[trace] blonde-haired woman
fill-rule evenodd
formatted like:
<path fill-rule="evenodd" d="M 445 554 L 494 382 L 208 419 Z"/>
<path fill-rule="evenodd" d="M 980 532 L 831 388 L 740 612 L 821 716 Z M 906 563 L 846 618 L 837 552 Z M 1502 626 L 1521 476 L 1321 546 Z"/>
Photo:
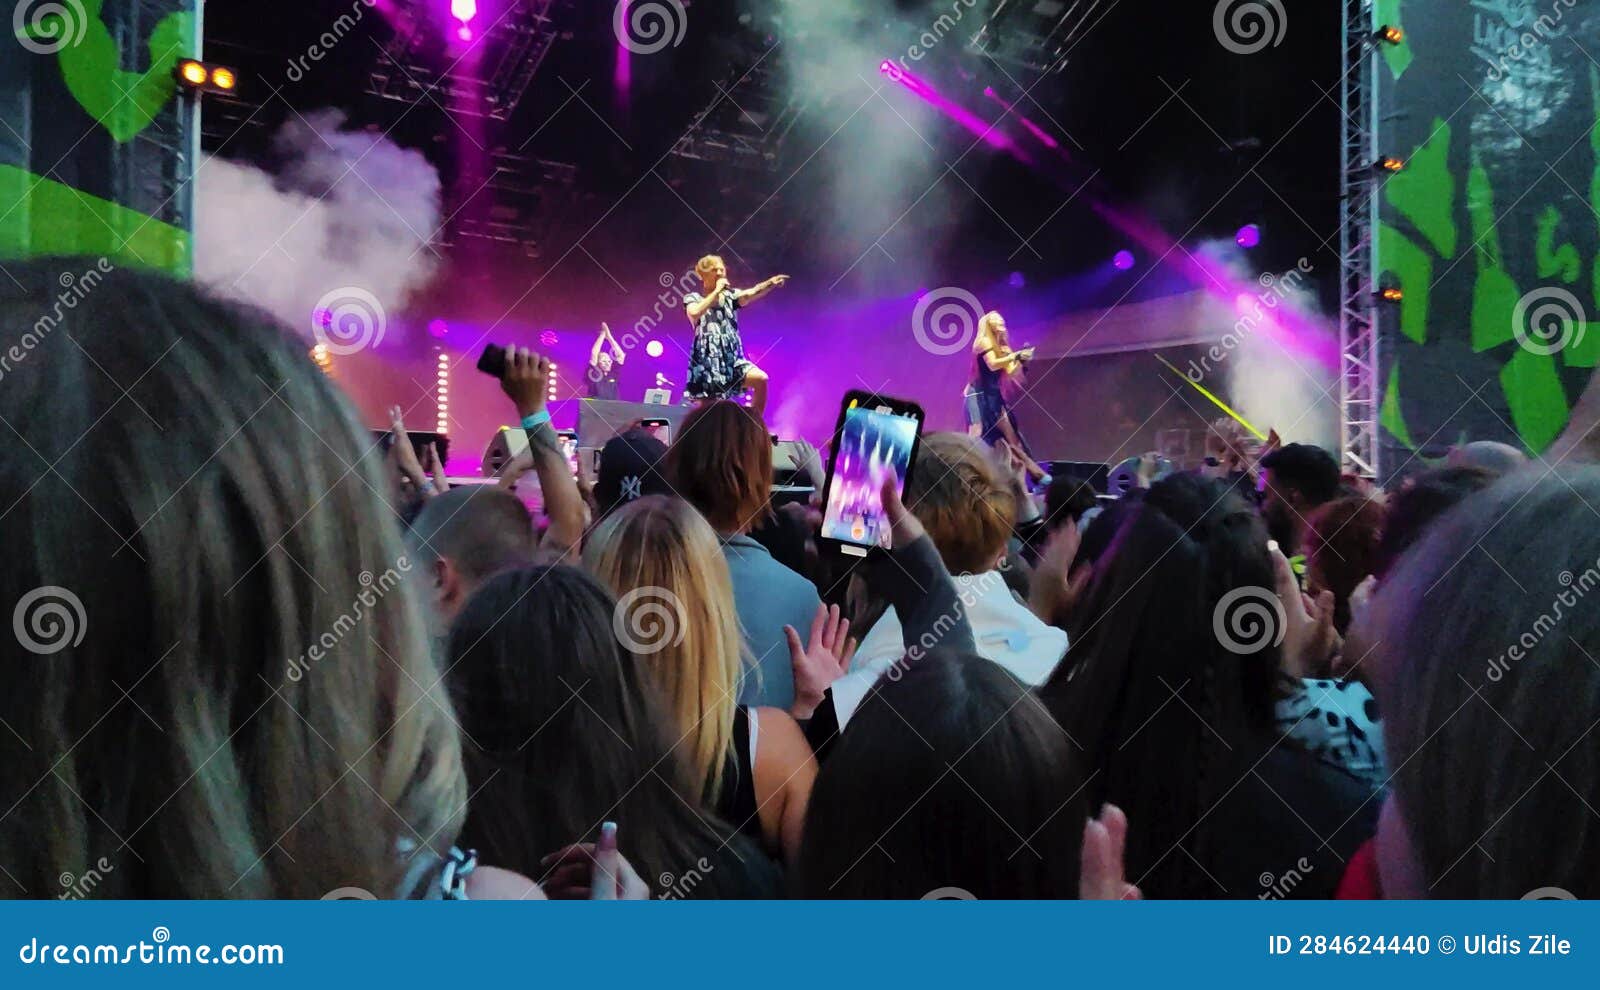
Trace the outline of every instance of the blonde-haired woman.
<path fill-rule="evenodd" d="M 798 853 L 805 810 L 817 768 L 810 746 L 792 716 L 778 708 L 738 706 L 737 699 L 746 664 L 728 567 L 711 526 L 686 501 L 650 495 L 607 517 L 592 534 L 584 550 L 585 565 L 619 598 L 616 624 L 624 644 L 645 660 L 675 719 L 679 749 L 701 793 L 697 797 L 725 819 L 791 863 Z M 832 609 L 823 638 L 829 648 L 846 644 L 849 629 Z"/>
<path fill-rule="evenodd" d="M 1008 380 L 1019 384 L 1024 364 L 1033 358 L 1033 348 L 1014 350 L 1010 344 L 1006 323 L 999 311 L 989 311 L 980 318 L 972 348 L 973 361 L 968 386 L 963 394 L 969 434 L 991 446 L 1003 439 L 1022 459 L 1029 475 L 1038 481 L 1046 481 L 1049 475 L 1033 459 L 1004 397 L 1003 386 Z"/>
<path fill-rule="evenodd" d="M 748 387 L 752 392 L 752 407 L 758 415 L 764 413 L 768 389 L 768 375 L 745 356 L 738 324 L 738 309 L 764 297 L 773 289 L 784 285 L 790 276 L 774 275 L 750 289 L 738 290 L 731 287 L 723 259 L 715 254 L 700 258 L 694 267 L 702 282 L 702 292 L 690 292 L 684 297 L 685 312 L 695 331 L 685 392 L 688 396 L 705 399 L 728 398 Z"/>

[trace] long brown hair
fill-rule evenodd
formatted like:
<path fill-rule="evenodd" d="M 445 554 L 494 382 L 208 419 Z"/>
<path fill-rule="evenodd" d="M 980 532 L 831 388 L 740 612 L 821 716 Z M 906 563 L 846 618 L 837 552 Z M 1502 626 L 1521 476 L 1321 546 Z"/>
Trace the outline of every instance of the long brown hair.
<path fill-rule="evenodd" d="M 0 637 L 0 660 L 9 680 L 0 702 L 0 842 L 1 892 L 35 898 L 72 894 L 122 898 L 318 897 L 343 886 L 392 897 L 403 870 L 400 839 L 439 851 L 455 841 L 465 792 L 460 754 L 392 512 L 378 495 L 385 482 L 346 403 L 306 353 L 263 315 L 223 304 L 186 285 L 76 258 L 15 264 L 0 291 L 0 335 L 11 341 L 33 333 L 36 352 L 11 366 L 0 394 L 0 415 L 24 445 L 0 463 L 0 538 L 10 558 L 0 573 L 0 601 L 27 635 Z M 70 304 L 62 305 L 62 275 L 90 270 Z"/>
<path fill-rule="evenodd" d="M 649 495 L 605 518 L 592 534 L 584 550 L 584 564 L 619 597 L 617 624 L 625 644 L 641 656 L 660 687 L 677 724 L 684 759 L 707 802 L 714 804 L 721 791 L 730 754 L 744 650 L 728 567 L 712 528 L 691 506 L 681 500 Z"/>

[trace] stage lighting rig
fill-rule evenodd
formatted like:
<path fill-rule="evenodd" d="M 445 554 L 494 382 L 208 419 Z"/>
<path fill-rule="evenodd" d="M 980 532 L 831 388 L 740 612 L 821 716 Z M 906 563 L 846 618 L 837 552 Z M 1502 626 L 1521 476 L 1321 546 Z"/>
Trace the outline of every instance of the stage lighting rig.
<path fill-rule="evenodd" d="M 439 18 L 437 0 L 396 0 L 393 14 L 387 18 L 393 32 L 380 50 L 366 86 L 368 94 L 410 105 L 428 97 L 453 111 L 502 120 L 510 117 L 560 33 L 554 19 L 573 0 L 518 0 L 493 19 L 478 10 L 478 3 L 455 0 L 450 5 L 450 18 Z"/>
<path fill-rule="evenodd" d="M 1373 167 L 1375 172 L 1393 174 L 1402 171 L 1406 166 L 1405 160 L 1390 156 L 1386 156 L 1375 162 Z"/>
<path fill-rule="evenodd" d="M 999 62 L 1019 66 L 1040 73 L 1058 73 L 1066 66 L 1071 48 L 1110 10 L 1098 11 L 1104 0 L 996 0 L 990 14 L 976 33 L 970 36 L 969 49 Z M 949 30 L 960 30 L 959 26 L 952 26 Z"/>
<path fill-rule="evenodd" d="M 180 59 L 174 68 L 174 76 L 182 89 L 198 93 L 232 94 L 237 86 L 237 73 L 229 67 L 204 62 L 194 59 Z"/>
<path fill-rule="evenodd" d="M 1374 34 L 1374 41 L 1388 44 L 1397 45 L 1404 42 L 1405 36 L 1403 29 L 1392 25 L 1383 25 Z"/>

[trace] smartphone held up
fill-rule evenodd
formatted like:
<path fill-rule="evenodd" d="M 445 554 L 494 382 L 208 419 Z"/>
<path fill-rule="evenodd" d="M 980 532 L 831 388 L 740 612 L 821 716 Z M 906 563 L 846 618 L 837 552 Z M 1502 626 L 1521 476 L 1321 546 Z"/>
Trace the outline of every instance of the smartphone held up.
<path fill-rule="evenodd" d="M 924 412 L 916 403 L 853 390 L 843 396 L 829 465 L 820 538 L 823 543 L 837 547 L 842 554 L 860 557 L 891 546 L 891 522 L 882 503 L 885 483 L 893 479 L 896 493 L 903 495 L 923 429 Z"/>

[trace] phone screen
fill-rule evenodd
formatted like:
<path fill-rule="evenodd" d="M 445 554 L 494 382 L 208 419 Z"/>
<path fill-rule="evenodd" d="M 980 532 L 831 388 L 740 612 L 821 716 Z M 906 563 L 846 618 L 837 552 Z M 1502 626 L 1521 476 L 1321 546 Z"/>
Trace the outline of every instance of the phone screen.
<path fill-rule="evenodd" d="M 890 547 L 890 525 L 882 507 L 882 486 L 892 473 L 898 490 L 902 492 L 921 424 L 920 410 L 900 408 L 852 398 L 843 412 L 824 513 L 821 535 L 851 547 Z"/>
<path fill-rule="evenodd" d="M 578 476 L 578 440 L 576 431 L 564 430 L 557 432 L 562 452 L 567 461 L 574 476 Z"/>
<path fill-rule="evenodd" d="M 640 427 L 651 436 L 665 444 L 671 444 L 671 432 L 670 421 L 666 419 L 643 419 Z"/>

